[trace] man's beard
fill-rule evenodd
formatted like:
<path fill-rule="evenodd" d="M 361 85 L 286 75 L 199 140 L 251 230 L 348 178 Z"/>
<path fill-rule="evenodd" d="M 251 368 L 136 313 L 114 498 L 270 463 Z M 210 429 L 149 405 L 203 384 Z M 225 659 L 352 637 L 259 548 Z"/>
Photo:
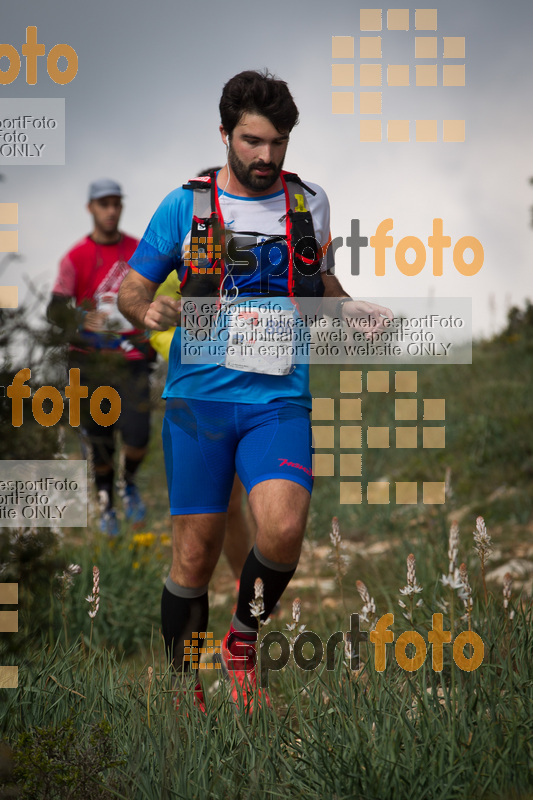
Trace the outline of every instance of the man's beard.
<path fill-rule="evenodd" d="M 243 186 L 250 190 L 260 192 L 268 189 L 275 184 L 279 177 L 283 165 L 284 159 L 283 158 L 278 166 L 271 162 L 267 164 L 260 161 L 253 162 L 251 165 L 247 166 L 241 161 L 230 146 L 228 153 L 228 163 L 234 175 Z M 272 170 L 266 175 L 262 176 L 253 172 L 257 168 L 269 168 Z"/>

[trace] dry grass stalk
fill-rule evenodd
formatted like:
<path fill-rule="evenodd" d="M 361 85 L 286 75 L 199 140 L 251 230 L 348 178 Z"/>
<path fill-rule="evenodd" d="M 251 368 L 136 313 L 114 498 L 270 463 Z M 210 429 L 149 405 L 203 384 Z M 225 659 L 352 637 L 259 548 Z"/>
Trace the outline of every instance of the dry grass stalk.
<path fill-rule="evenodd" d="M 449 574 L 454 574 L 458 564 L 456 562 L 458 553 L 459 541 L 459 525 L 454 521 L 451 526 L 449 536 L 448 559 L 449 557 Z"/>
<path fill-rule="evenodd" d="M 454 621 L 455 601 L 454 590 L 462 591 L 463 585 L 459 570 L 457 566 L 457 558 L 459 546 L 459 528 L 456 522 L 453 522 L 450 528 L 449 536 L 448 549 L 449 568 L 448 575 L 441 575 L 441 582 L 444 587 L 449 587 L 450 593 L 450 603 L 445 605 L 449 608 L 451 629 L 454 630 Z"/>
<path fill-rule="evenodd" d="M 452 472 L 451 467 L 448 466 L 445 471 L 445 497 L 447 501 L 451 500 L 453 497 L 453 491 L 451 481 Z"/>
<path fill-rule="evenodd" d="M 73 582 L 74 576 L 81 573 L 81 566 L 76 564 L 70 564 L 63 572 L 62 574 L 56 576 L 59 583 L 59 590 L 58 594 L 61 604 L 61 610 L 63 621 L 63 625 L 65 640 L 65 645 L 68 649 L 68 634 L 65 604 L 66 596 L 68 589 L 72 586 Z"/>
<path fill-rule="evenodd" d="M 69 692 L 78 696 L 83 699 L 87 699 L 86 696 L 70 688 L 63 685 L 57 680 L 55 676 L 51 675 L 49 675 L 45 684 L 45 688 L 47 684 L 49 679 L 50 679 L 56 683 L 59 687 Z"/>
<path fill-rule="evenodd" d="M 462 588 L 459 592 L 459 596 L 463 602 L 465 609 L 465 616 L 468 622 L 468 630 L 471 631 L 471 616 L 473 604 L 472 591 L 469 581 L 466 563 L 461 563 L 459 569 L 459 573 L 462 584 Z"/>
<path fill-rule="evenodd" d="M 459 546 L 459 528 L 456 522 L 453 522 L 450 528 L 449 536 L 448 549 L 449 568 L 448 575 L 442 575 L 441 582 L 444 586 L 448 586 L 452 590 L 462 590 L 462 583 L 457 564 L 457 558 Z M 453 593 L 451 600 L 453 605 Z"/>
<path fill-rule="evenodd" d="M 507 572 L 504 576 L 503 581 L 503 602 L 504 610 L 508 620 L 511 621 L 514 617 L 514 610 L 510 608 L 511 593 L 512 583 L 512 577 L 511 573 Z"/>
<path fill-rule="evenodd" d="M 343 552 L 344 547 L 341 536 L 339 522 L 337 517 L 332 517 L 332 530 L 330 533 L 330 538 L 333 548 L 332 559 L 336 574 L 336 578 L 338 583 L 342 604 L 345 605 L 344 600 L 343 586 L 342 579 L 347 570 L 349 563 L 349 558 Z"/>
<path fill-rule="evenodd" d="M 91 628 L 90 635 L 89 650 L 91 649 L 92 641 L 94 619 L 99 609 L 100 596 L 99 589 L 99 580 L 100 574 L 98 566 L 93 566 L 93 589 L 91 595 L 87 596 L 86 601 L 90 603 L 90 609 L 88 613 L 91 620 Z"/>
<path fill-rule="evenodd" d="M 95 484 L 95 474 L 93 454 L 87 437 L 85 433 L 80 432 L 80 442 L 82 453 L 82 457 L 86 459 L 87 463 L 87 486 L 92 488 Z M 88 522 L 93 524 L 97 518 L 99 509 L 92 490 L 92 489 L 88 491 Z"/>
<path fill-rule="evenodd" d="M 148 675 L 148 680 L 147 703 L 147 723 L 149 728 L 151 728 L 150 711 L 150 697 L 153 678 L 153 667 L 149 666 L 147 671 Z"/>

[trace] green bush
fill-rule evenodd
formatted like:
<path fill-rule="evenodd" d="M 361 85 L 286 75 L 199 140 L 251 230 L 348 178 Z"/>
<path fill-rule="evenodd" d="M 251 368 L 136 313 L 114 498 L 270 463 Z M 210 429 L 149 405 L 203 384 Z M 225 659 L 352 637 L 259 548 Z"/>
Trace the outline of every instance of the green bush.
<path fill-rule="evenodd" d="M 116 754 L 112 740 L 110 723 L 106 720 L 86 726 L 76 726 L 72 713 L 63 723 L 46 727 L 35 727 L 20 735 L 14 745 L 14 778 L 21 792 L 21 800 L 75 800 L 79 798 L 92 798 L 96 800 L 109 800 L 117 795 L 108 787 L 110 770 L 124 763 Z"/>

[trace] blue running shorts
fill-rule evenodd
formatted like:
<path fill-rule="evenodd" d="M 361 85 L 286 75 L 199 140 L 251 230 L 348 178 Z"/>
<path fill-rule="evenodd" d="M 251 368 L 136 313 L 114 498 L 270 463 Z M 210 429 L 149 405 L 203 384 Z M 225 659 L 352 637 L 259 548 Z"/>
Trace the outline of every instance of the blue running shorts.
<path fill-rule="evenodd" d="M 270 479 L 286 479 L 302 485 L 311 493 L 313 485 L 311 428 L 308 408 L 281 400 L 264 404 L 252 404 L 171 398 L 167 400 L 162 433 L 171 515 L 226 512 L 236 470 L 247 492 L 260 482 Z"/>

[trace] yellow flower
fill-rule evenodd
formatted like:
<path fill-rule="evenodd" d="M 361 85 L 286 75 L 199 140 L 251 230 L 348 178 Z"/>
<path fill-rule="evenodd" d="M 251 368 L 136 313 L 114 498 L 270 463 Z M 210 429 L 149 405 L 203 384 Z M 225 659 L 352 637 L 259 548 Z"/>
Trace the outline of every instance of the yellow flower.
<path fill-rule="evenodd" d="M 143 534 L 137 534 L 133 536 L 133 544 L 142 547 L 149 547 L 153 545 L 156 539 L 155 533 L 148 532 Z"/>
<path fill-rule="evenodd" d="M 171 537 L 170 537 L 166 534 L 162 534 L 160 538 L 160 543 L 164 546 L 170 545 L 171 543 Z"/>
<path fill-rule="evenodd" d="M 140 565 L 140 562 L 136 561 L 132 564 L 133 569 L 139 569 Z"/>

